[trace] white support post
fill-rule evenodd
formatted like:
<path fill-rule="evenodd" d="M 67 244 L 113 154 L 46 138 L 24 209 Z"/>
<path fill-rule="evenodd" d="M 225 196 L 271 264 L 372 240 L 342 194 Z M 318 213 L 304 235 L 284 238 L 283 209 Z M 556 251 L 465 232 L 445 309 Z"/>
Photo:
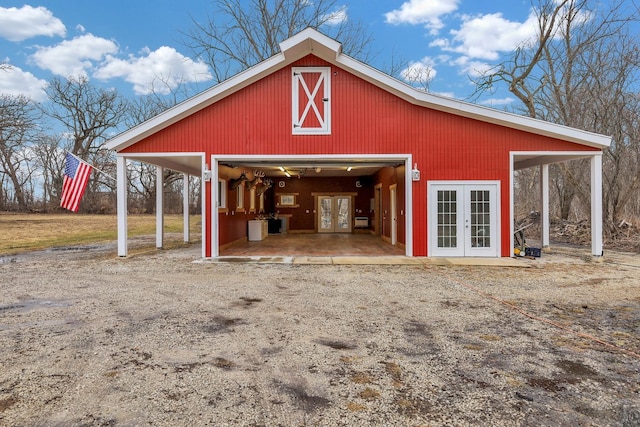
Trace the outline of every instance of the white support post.
<path fill-rule="evenodd" d="M 158 166 L 156 170 L 156 248 L 160 249 L 163 247 L 164 227 L 164 197 L 163 199 L 164 191 L 164 168 L 159 166 Z"/>
<path fill-rule="evenodd" d="M 209 169 L 204 157 L 203 155 L 202 162 L 202 172 L 200 182 L 201 206 L 200 205 L 201 213 L 201 254 L 202 258 L 206 258 L 207 254 L 206 250 L 207 246 L 206 219 L 209 214 L 210 209 L 208 205 L 208 197 L 206 189 L 207 179 L 211 182 L 211 178 Z"/>
<path fill-rule="evenodd" d="M 127 240 L 128 242 L 127 215 L 127 199 L 128 195 L 127 188 L 127 181 L 126 158 L 122 156 L 117 156 L 117 225 L 118 247 L 118 256 L 123 257 L 127 256 L 128 249 Z"/>
<path fill-rule="evenodd" d="M 549 216 L 550 218 L 549 207 L 549 164 L 544 164 L 540 166 L 540 178 L 541 200 L 541 231 L 542 249 L 548 251 L 550 243 L 550 223 Z"/>
<path fill-rule="evenodd" d="M 596 257 L 601 257 L 603 253 L 603 221 L 602 217 L 603 213 L 602 194 L 602 154 L 598 154 L 591 157 L 591 225 L 592 247 L 592 255 Z"/>
<path fill-rule="evenodd" d="M 183 224 L 184 242 L 190 242 L 190 231 L 189 192 L 189 175 L 185 173 L 183 175 Z"/>
<path fill-rule="evenodd" d="M 211 159 L 211 201 L 210 205 L 211 213 L 211 228 L 210 232 L 211 246 L 211 257 L 215 258 L 219 256 L 219 234 L 218 229 L 219 225 L 218 216 L 218 180 L 219 175 L 218 160 L 212 156 Z M 204 222 L 204 215 L 203 220 Z"/>

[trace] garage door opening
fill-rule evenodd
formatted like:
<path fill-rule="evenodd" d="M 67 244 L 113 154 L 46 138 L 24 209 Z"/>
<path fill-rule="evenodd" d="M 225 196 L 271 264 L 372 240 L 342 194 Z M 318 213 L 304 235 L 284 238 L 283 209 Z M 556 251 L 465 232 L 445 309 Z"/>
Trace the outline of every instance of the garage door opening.
<path fill-rule="evenodd" d="M 212 181 L 218 185 L 211 185 L 212 208 L 218 211 L 212 218 L 212 256 L 291 255 L 307 256 L 346 255 L 411 255 L 411 196 L 410 155 L 360 158 L 355 156 L 323 157 L 283 157 L 263 158 L 220 156 L 212 158 Z M 387 190 L 379 194 L 375 189 L 381 186 Z M 251 239 L 249 235 L 250 226 L 255 231 Z"/>

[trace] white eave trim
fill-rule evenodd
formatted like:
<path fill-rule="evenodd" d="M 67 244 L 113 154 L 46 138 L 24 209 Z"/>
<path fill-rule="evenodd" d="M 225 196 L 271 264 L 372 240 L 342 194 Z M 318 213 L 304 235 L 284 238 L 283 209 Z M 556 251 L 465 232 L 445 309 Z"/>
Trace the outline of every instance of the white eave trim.
<path fill-rule="evenodd" d="M 280 44 L 282 52 L 179 104 L 151 119 L 118 135 L 105 144 L 108 149 L 119 151 L 159 131 L 249 85 L 285 66 L 309 54 L 313 54 L 332 64 L 336 65 L 373 84 L 413 104 L 477 120 L 600 149 L 610 146 L 611 137 L 539 120 L 421 91 L 365 64 L 343 54 L 340 43 L 310 28 L 308 28 Z"/>
<path fill-rule="evenodd" d="M 108 149 L 119 151 L 189 116 L 194 113 L 203 109 L 270 74 L 285 58 L 283 54 L 278 54 L 190 98 L 176 105 L 154 117 L 122 133 L 107 141 L 106 145 Z"/>

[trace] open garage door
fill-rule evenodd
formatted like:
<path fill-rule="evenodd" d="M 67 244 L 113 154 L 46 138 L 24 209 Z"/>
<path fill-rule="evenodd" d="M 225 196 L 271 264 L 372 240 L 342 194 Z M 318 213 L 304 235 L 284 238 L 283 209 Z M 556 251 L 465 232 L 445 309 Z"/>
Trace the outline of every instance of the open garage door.
<path fill-rule="evenodd" d="M 247 156 L 212 156 L 212 178 L 217 176 L 218 184 L 211 186 L 212 198 L 216 202 L 211 220 L 211 239 L 212 257 L 222 256 L 225 249 L 246 239 L 243 221 L 275 218 L 281 220 L 283 232 L 290 234 L 373 234 L 374 218 L 383 214 L 375 211 L 376 205 L 371 201 L 375 198 L 374 187 L 379 180 L 388 180 L 392 175 L 397 188 L 398 198 L 403 204 L 396 209 L 404 214 L 399 220 L 404 220 L 400 235 L 392 237 L 400 243 L 403 255 L 412 255 L 411 192 L 410 155 L 394 156 L 276 156 L 257 157 Z M 260 174 L 270 187 L 264 192 L 256 190 L 254 180 Z M 354 220 L 369 217 L 369 228 L 355 227 Z M 237 189 L 244 187 L 243 192 Z M 238 180 L 242 181 L 237 187 Z"/>

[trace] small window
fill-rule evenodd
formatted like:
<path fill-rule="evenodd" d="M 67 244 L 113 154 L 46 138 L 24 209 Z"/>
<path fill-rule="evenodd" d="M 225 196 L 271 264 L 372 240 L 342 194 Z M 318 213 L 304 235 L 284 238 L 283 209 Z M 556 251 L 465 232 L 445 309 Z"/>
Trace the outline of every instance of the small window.
<path fill-rule="evenodd" d="M 244 193 L 245 185 L 243 181 L 236 189 L 237 193 L 237 196 L 236 211 L 244 211 Z"/>
<path fill-rule="evenodd" d="M 256 188 L 254 187 L 253 186 L 250 190 L 250 201 L 249 212 L 251 213 L 255 213 L 256 211 L 256 201 L 255 203 L 256 195 Z"/>
<path fill-rule="evenodd" d="M 218 202 L 217 204 L 219 209 L 224 209 L 228 206 L 226 206 L 227 190 L 227 183 L 224 179 L 219 179 L 218 182 Z"/>

